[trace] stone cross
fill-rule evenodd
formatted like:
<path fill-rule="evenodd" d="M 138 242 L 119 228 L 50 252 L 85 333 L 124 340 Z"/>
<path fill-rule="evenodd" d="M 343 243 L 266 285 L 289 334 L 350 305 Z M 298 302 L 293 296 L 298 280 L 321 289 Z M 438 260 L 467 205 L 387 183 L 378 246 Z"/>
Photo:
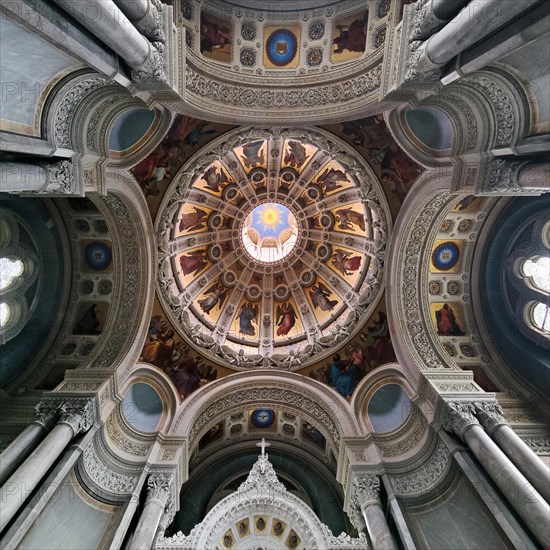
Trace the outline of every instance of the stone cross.
<path fill-rule="evenodd" d="M 261 442 L 256 444 L 256 446 L 261 447 L 261 454 L 262 458 L 265 458 L 266 456 L 265 449 L 271 445 L 265 441 L 265 437 L 264 439 L 263 437 Z"/>

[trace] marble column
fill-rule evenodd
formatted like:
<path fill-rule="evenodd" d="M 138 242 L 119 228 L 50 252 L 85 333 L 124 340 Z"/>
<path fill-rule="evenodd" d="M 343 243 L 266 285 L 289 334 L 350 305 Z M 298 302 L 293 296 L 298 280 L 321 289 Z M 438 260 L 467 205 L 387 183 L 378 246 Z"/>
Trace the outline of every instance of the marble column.
<path fill-rule="evenodd" d="M 173 475 L 159 473 L 150 475 L 147 482 L 147 496 L 144 508 L 140 516 L 139 521 L 129 546 L 127 550 L 149 550 L 152 546 L 158 531 L 159 525 L 165 511 L 166 507 L 170 505 L 170 500 L 172 497 L 172 488 L 174 481 Z"/>
<path fill-rule="evenodd" d="M 162 3 L 158 0 L 115 0 L 115 2 L 120 9 L 126 16 L 142 34 L 152 41 L 164 42 L 165 38 L 162 26 L 161 13 L 163 8 Z"/>
<path fill-rule="evenodd" d="M 0 487 L 29 455 L 38 444 L 52 425 L 57 416 L 59 407 L 59 403 L 54 401 L 41 401 L 35 408 L 37 418 L 22 431 L 15 440 L 10 443 L 0 456 Z"/>
<path fill-rule="evenodd" d="M 112 0 L 89 0 L 85 1 L 63 0 L 53 0 L 64 10 L 127 62 L 129 66 L 133 68 L 144 65 L 151 56 L 154 49 L 147 40 L 126 18 L 119 8 Z"/>
<path fill-rule="evenodd" d="M 454 57 L 477 42 L 483 39 L 497 29 L 518 17 L 520 13 L 537 4 L 539 0 L 522 0 L 520 9 L 513 3 L 504 3 L 500 0 L 476 0 L 468 5 L 437 33 L 430 37 L 426 43 L 426 55 L 432 63 L 441 66 L 447 63 Z"/>
<path fill-rule="evenodd" d="M 504 417 L 501 407 L 496 403 L 476 403 L 476 415 L 482 426 L 507 456 L 523 474 L 546 501 L 550 504 L 550 470 L 510 427 Z"/>
<path fill-rule="evenodd" d="M 550 191 L 550 162 L 537 162 L 526 160 L 488 159 L 480 163 L 480 172 L 478 178 L 480 182 L 480 193 L 486 195 L 492 194 L 497 195 L 538 194 Z"/>
<path fill-rule="evenodd" d="M 550 525 L 548 521 L 550 517 L 550 507 L 521 473 L 486 433 L 479 423 L 475 416 L 476 409 L 474 403 L 468 402 L 452 402 L 446 404 L 443 422 L 443 426 L 446 431 L 453 432 L 463 440 L 507 500 L 524 522 L 536 539 L 547 549 L 550 538 Z"/>
<path fill-rule="evenodd" d="M 59 409 L 60 419 L 52 430 L 42 442 L 0 489 L 0 531 L 2 531 L 15 515 L 30 495 L 76 434 L 87 431 L 93 425 L 93 407 L 91 401 L 77 400 L 65 403 Z"/>
<path fill-rule="evenodd" d="M 0 162 L 0 192 L 17 193 L 28 192 L 64 194 L 70 195 L 75 194 L 74 176 L 72 162 L 67 160 L 49 163 L 43 162 L 34 164 L 22 162 Z"/>
<path fill-rule="evenodd" d="M 457 15 L 464 6 L 468 4 L 470 0 L 419 0 L 414 5 L 414 12 L 413 27 L 409 35 L 409 41 L 416 40 L 426 40 L 435 32 L 442 28 L 450 19 Z"/>
<path fill-rule="evenodd" d="M 378 476 L 374 475 L 358 475 L 353 482 L 353 488 L 354 492 L 353 501 L 356 507 L 359 507 L 363 519 L 373 548 L 377 550 L 396 550 L 397 546 L 389 529 L 382 506 L 380 498 L 380 480 Z"/>

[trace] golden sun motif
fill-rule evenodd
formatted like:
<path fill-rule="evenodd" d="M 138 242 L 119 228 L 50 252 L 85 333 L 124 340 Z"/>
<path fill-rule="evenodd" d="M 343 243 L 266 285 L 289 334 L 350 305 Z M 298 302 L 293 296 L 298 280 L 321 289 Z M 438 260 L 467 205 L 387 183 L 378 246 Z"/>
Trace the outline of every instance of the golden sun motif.
<path fill-rule="evenodd" d="M 265 231 L 270 229 L 275 230 L 282 222 L 282 218 L 281 213 L 279 209 L 270 205 L 265 205 L 262 210 L 258 211 L 259 217 L 259 223 Z"/>

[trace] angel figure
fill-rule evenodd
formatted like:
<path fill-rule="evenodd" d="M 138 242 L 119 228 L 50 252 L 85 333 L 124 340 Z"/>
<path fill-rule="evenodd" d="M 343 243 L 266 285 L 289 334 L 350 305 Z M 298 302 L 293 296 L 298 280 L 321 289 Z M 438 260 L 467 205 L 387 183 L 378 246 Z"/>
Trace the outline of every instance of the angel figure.
<path fill-rule="evenodd" d="M 213 192 L 218 193 L 229 181 L 229 179 L 223 170 L 219 166 L 213 165 L 206 170 L 202 178 L 206 183 L 205 187 Z"/>
<path fill-rule="evenodd" d="M 319 308 L 323 311 L 330 311 L 338 304 L 338 300 L 330 300 L 329 298 L 332 293 L 323 283 L 319 282 L 318 285 L 314 285 L 309 293 L 312 302 L 315 308 Z"/>
<path fill-rule="evenodd" d="M 306 149 L 300 142 L 294 141 L 289 141 L 288 146 L 289 150 L 285 153 L 284 162 L 290 166 L 298 168 L 304 164 L 307 154 Z"/>
<path fill-rule="evenodd" d="M 349 181 L 345 173 L 341 170 L 337 170 L 332 168 L 326 170 L 318 177 L 317 184 L 323 189 L 324 193 L 328 193 L 342 187 L 338 182 L 349 182 Z"/>
<path fill-rule="evenodd" d="M 264 164 L 265 160 L 264 153 L 260 151 L 264 142 L 260 140 L 248 143 L 245 145 L 243 147 L 244 162 L 247 167 L 251 167 L 257 164 Z"/>
<path fill-rule="evenodd" d="M 181 269 L 184 275 L 192 273 L 196 275 L 206 267 L 208 266 L 207 256 L 206 249 L 196 250 L 189 252 L 184 255 L 180 256 L 179 261 Z"/>
<path fill-rule="evenodd" d="M 179 231 L 191 231 L 204 229 L 206 227 L 205 223 L 208 215 L 206 211 L 193 206 L 194 212 L 185 213 L 181 215 L 179 226 Z"/>
<path fill-rule="evenodd" d="M 365 221 L 364 216 L 360 213 L 353 210 L 351 207 L 345 209 L 337 210 L 335 214 L 335 218 L 339 225 L 339 229 L 346 230 L 354 230 L 353 225 L 357 225 L 362 231 L 365 231 Z"/>
<path fill-rule="evenodd" d="M 286 303 L 277 306 L 276 315 L 276 323 L 278 327 L 276 332 L 277 336 L 286 336 L 294 326 L 296 322 L 296 314 L 294 309 L 291 303 Z"/>
<path fill-rule="evenodd" d="M 243 334 L 251 336 L 255 336 L 255 329 L 253 325 L 252 326 L 252 321 L 257 322 L 259 308 L 257 304 L 253 306 L 251 303 L 244 303 L 241 308 L 239 315 L 239 331 Z"/>
<path fill-rule="evenodd" d="M 359 269 L 361 262 L 361 256 L 352 256 L 352 253 L 339 249 L 337 249 L 331 258 L 333 265 L 337 270 L 341 271 L 343 275 L 348 276 L 353 274 L 351 273 Z"/>
<path fill-rule="evenodd" d="M 217 306 L 220 310 L 229 291 L 225 287 L 219 280 L 207 290 L 205 292 L 206 297 L 197 301 L 201 309 L 204 313 L 209 314 L 212 309 Z"/>

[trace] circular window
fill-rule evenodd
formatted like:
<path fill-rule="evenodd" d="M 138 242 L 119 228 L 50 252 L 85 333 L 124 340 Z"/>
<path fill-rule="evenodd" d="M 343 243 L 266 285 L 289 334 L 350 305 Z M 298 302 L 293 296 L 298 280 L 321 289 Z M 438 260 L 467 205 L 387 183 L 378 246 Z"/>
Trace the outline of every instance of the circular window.
<path fill-rule="evenodd" d="M 10 308 L 8 304 L 4 302 L 3 302 L 1 303 L 0 304 L 0 327 L 3 327 L 9 321 L 10 315 Z"/>
<path fill-rule="evenodd" d="M 155 389 L 147 383 L 137 382 L 130 387 L 122 402 L 122 410 L 124 417 L 128 424 L 137 430 L 147 433 L 154 432 L 157 427 L 163 412 L 163 406 L 161 398 Z"/>
<path fill-rule="evenodd" d="M 242 227 L 241 234 L 246 252 L 254 259 L 264 263 L 276 263 L 289 255 L 296 245 L 298 234 L 296 219 L 293 213 L 286 207 L 281 204 L 273 203 L 265 203 L 253 209 L 247 217 Z"/>
<path fill-rule="evenodd" d="M 24 268 L 24 264 L 19 258 L 13 259 L 14 258 L 0 257 L 0 290 L 6 289 L 13 283 L 15 279 L 23 274 Z"/>
<path fill-rule="evenodd" d="M 385 384 L 376 391 L 369 401 L 368 406 L 368 416 L 375 432 L 381 433 L 394 431 L 404 423 L 411 411 L 411 402 L 402 387 L 397 384 Z"/>

